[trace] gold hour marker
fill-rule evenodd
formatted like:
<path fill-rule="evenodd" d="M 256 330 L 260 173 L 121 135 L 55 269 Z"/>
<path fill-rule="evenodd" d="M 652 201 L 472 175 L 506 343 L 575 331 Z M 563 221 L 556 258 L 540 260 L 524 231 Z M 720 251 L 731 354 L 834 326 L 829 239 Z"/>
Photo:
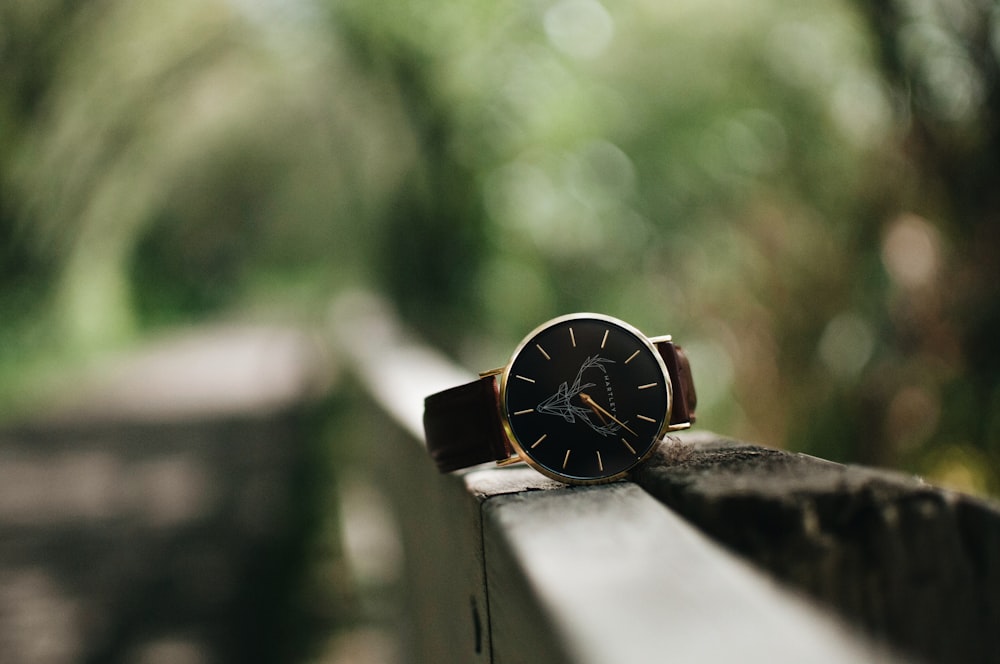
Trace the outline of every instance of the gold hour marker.
<path fill-rule="evenodd" d="M 536 344 L 536 347 L 541 353 L 545 358 L 547 360 L 551 360 L 551 358 L 547 352 L 538 344 Z"/>
<path fill-rule="evenodd" d="M 603 464 L 601 456 L 600 451 L 596 451 L 599 470 L 599 471 L 603 472 L 604 471 Z"/>
<path fill-rule="evenodd" d="M 599 346 L 603 349 L 604 348 L 609 334 L 609 330 L 606 330 L 602 339 L 601 346 Z"/>
<path fill-rule="evenodd" d="M 537 382 L 533 379 L 520 375 L 516 375 L 516 379 L 517 378 L 530 383 L 534 383 Z"/>
<path fill-rule="evenodd" d="M 655 382 L 652 383 L 646 384 L 638 386 L 638 390 L 642 390 L 654 387 L 658 384 Z"/>
<path fill-rule="evenodd" d="M 632 454 L 636 454 L 636 452 L 626 439 L 622 438 L 620 439 L 629 450 Z"/>
<path fill-rule="evenodd" d="M 565 469 L 568 463 L 569 457 L 570 457 L 571 449 L 567 449 L 562 466 L 563 469 Z"/>
<path fill-rule="evenodd" d="M 570 327 L 569 330 L 570 335 L 573 348 L 574 347 L 576 347 L 576 343 L 574 331 L 572 327 Z"/>
<path fill-rule="evenodd" d="M 654 423 L 656 422 L 656 420 L 643 415 L 637 415 L 638 418 L 642 420 Z"/>
<path fill-rule="evenodd" d="M 531 448 L 534 448 L 538 446 L 547 436 L 547 434 L 543 434 L 542 436 L 531 445 Z"/>
<path fill-rule="evenodd" d="M 633 354 L 629 356 L 629 358 L 625 360 L 624 364 L 627 364 L 633 359 L 640 353 L 640 350 L 636 350 Z"/>
<path fill-rule="evenodd" d="M 534 412 L 534 409 L 526 409 L 524 410 L 516 411 L 515 410 L 514 415 L 519 415 L 526 414 Z"/>

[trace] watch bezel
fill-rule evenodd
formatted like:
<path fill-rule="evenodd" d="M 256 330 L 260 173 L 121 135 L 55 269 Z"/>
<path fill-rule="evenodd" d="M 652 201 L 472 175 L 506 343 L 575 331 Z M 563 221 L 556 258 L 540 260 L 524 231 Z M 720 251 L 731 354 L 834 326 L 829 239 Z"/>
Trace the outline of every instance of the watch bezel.
<path fill-rule="evenodd" d="M 673 407 L 673 384 L 665 363 L 656 346 L 647 336 L 631 324 L 612 316 L 589 312 L 580 312 L 560 316 L 540 324 L 524 337 L 514 350 L 500 375 L 499 396 L 499 412 L 504 434 L 518 458 L 543 475 L 563 483 L 578 485 L 603 484 L 619 480 L 649 458 L 658 447 L 656 443 L 664 437 L 669 430 Z M 666 410 L 661 427 L 646 451 L 627 468 L 612 475 L 592 478 L 583 478 L 564 474 L 540 464 L 522 446 L 515 433 L 507 411 L 507 392 L 511 369 L 518 357 L 535 337 L 547 329 L 573 320 L 598 320 L 621 328 L 635 337 L 652 355 L 662 374 L 666 390 Z"/>

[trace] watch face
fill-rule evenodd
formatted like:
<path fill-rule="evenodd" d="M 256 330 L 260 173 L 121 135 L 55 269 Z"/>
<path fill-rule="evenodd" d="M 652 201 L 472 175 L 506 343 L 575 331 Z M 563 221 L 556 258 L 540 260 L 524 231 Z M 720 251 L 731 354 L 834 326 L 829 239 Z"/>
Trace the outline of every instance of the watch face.
<path fill-rule="evenodd" d="M 672 389 L 662 360 L 652 344 L 634 328 L 616 319 L 591 313 L 560 317 L 538 328 L 521 343 L 501 378 L 501 403 L 505 429 L 522 458 L 542 473 L 565 482 L 580 483 L 609 481 L 621 476 L 650 454 L 669 423 Z"/>

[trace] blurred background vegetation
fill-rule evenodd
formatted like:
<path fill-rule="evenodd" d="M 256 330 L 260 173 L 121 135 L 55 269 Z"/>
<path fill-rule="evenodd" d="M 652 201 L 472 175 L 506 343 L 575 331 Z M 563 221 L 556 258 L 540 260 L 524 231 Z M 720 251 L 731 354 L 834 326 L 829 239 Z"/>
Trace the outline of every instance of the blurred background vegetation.
<path fill-rule="evenodd" d="M 1000 495 L 1000 8 L 990 0 L 633 1 L 551 0 L 374 3 L 357 0 L 185 0 L 155 3 L 0 0 L 0 412 L 15 419 L 47 377 L 170 329 L 221 319 L 325 325 L 332 299 L 359 287 L 384 294 L 416 332 L 473 370 L 499 366 L 525 332 L 552 316 L 583 309 L 614 314 L 653 334 L 672 333 L 690 353 L 699 390 L 699 428 L 834 459 L 900 468 L 966 491 Z M 342 413 L 330 426 L 352 427 Z"/>
<path fill-rule="evenodd" d="M 33 375 L 139 339 L 160 328 L 222 317 L 309 320 L 340 290 L 361 286 L 385 292 L 415 328 L 472 368 L 500 365 L 515 342 L 538 322 L 572 310 L 597 310 L 621 316 L 652 334 L 670 332 L 690 349 L 700 387 L 700 426 L 736 436 L 833 458 L 899 467 L 972 491 L 1000 490 L 1000 300 L 999 296 L 1000 10 L 987 0 L 691 2 L 404 2 L 391 7 L 355 0 L 185 0 L 164 4 L 4 0 L 0 7 L 0 384 L 6 402 L 16 401 Z"/>

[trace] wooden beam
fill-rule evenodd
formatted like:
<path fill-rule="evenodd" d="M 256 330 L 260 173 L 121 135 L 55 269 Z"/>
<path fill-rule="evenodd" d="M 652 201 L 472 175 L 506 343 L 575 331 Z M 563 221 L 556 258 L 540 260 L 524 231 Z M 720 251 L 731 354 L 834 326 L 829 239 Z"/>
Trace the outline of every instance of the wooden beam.
<path fill-rule="evenodd" d="M 484 542 L 494 662 L 571 662 L 584 664 L 655 661 L 698 662 L 857 662 L 889 657 L 887 653 L 857 638 L 852 631 L 807 601 L 777 585 L 746 562 L 731 555 L 633 483 L 618 483 L 604 486 L 518 493 L 494 497 L 484 503 Z"/>
<path fill-rule="evenodd" d="M 836 610 L 866 631 L 930 662 L 993 662 L 1000 650 L 1000 510 L 996 504 L 928 485 L 914 477 L 888 471 L 833 463 L 810 456 L 739 443 L 701 433 L 663 446 L 656 457 L 634 476 L 637 483 L 705 533 Z"/>

